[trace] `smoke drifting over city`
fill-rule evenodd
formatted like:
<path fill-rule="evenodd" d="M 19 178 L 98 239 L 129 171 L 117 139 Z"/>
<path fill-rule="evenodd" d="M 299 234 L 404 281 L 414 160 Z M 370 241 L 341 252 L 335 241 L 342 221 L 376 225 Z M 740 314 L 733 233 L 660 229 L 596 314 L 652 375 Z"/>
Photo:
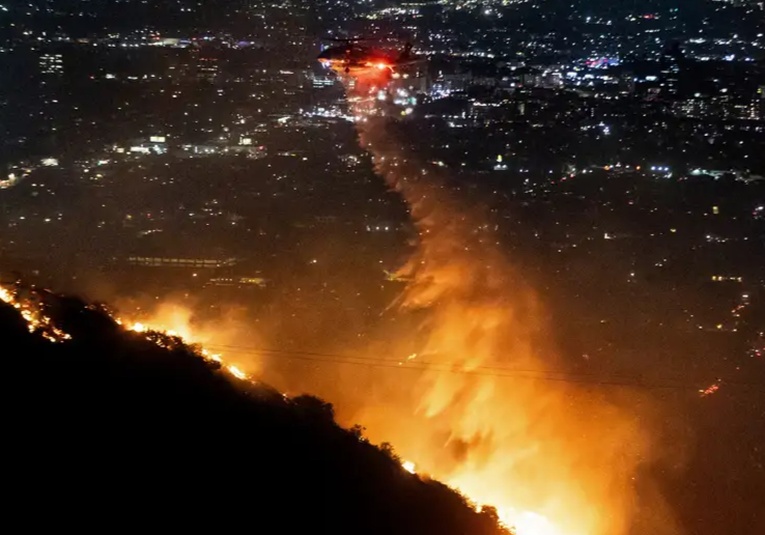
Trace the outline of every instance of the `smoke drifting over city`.
<path fill-rule="evenodd" d="M 522 533 L 627 533 L 632 508 L 638 500 L 634 479 L 641 466 L 651 464 L 650 416 L 639 414 L 639 395 L 610 398 L 564 382 L 538 380 L 533 377 L 502 377 L 502 371 L 530 370 L 542 375 L 560 365 L 548 337 L 553 325 L 545 325 L 536 295 L 509 259 L 498 250 L 498 243 L 483 208 L 460 201 L 447 174 L 404 151 L 380 109 L 368 106 L 374 95 L 352 94 L 351 99 L 361 144 L 372 154 L 377 171 L 405 200 L 418 233 L 416 251 L 398 274 L 408 282 L 396 306 L 401 314 L 419 313 L 422 342 L 415 353 L 433 364 L 434 370 L 426 369 L 415 385 L 413 398 L 390 399 L 370 432 L 382 438 L 387 437 L 421 468 L 452 484 L 479 502 L 497 506 L 502 519 Z M 674 533 L 677 529 L 670 519 L 657 516 L 654 533 Z M 659 504 L 649 506 L 660 512 Z"/>
<path fill-rule="evenodd" d="M 43 349 L 58 373 L 66 360 L 96 371 L 100 351 L 118 384 L 126 379 L 118 356 L 157 357 L 167 383 L 198 372 L 202 391 L 211 375 L 234 385 L 223 396 L 266 395 L 285 419 L 270 454 L 297 428 L 317 426 L 328 433 L 302 435 L 307 448 L 289 473 L 320 489 L 322 477 L 345 489 L 342 529 L 375 525 L 378 533 L 502 533 L 497 521 L 517 535 L 759 535 L 765 531 L 765 428 L 765 263 L 765 47 L 761 0 L 677 2 L 529 1 L 234 1 L 33 1 L 0 3 L 0 147 L 0 302 L 13 338 Z M 53 396 L 73 396 L 49 373 L 25 359 L 23 375 L 46 377 Z M 222 411 L 218 425 L 205 419 L 223 438 L 243 423 Z M 294 509 L 323 514 L 313 492 L 294 497 Z M 123 399 L 98 389 L 127 416 L 136 398 L 129 388 Z M 272 498 L 291 492 L 274 465 Z M 234 465 L 263 460 L 237 447 Z M 23 423 L 39 414 L 24 408 L 12 413 Z M 157 387 L 157 404 L 173 403 L 171 393 Z M 377 521 L 390 506 L 397 516 L 384 526 Z M 330 435 L 344 445 L 336 452 L 323 440 Z M 74 306 L 62 292 L 88 301 Z M 341 467 L 346 453 L 360 463 Z M 90 377 L 76 383 L 90 393 Z"/>

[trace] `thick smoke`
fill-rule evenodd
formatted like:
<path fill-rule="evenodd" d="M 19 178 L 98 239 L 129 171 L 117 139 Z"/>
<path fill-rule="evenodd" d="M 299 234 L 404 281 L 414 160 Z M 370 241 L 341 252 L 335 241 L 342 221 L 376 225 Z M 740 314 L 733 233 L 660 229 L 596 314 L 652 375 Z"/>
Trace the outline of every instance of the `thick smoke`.
<path fill-rule="evenodd" d="M 282 348 L 286 338 L 277 336 L 279 311 L 255 325 L 235 316 L 200 322 L 173 307 L 148 310 L 149 323 L 173 329 L 193 341 L 223 345 L 221 351 L 239 366 L 290 393 L 313 392 L 334 403 L 339 420 L 345 425 L 362 424 L 372 442 L 390 442 L 401 457 L 415 464 L 419 473 L 427 473 L 456 487 L 478 504 L 497 506 L 503 520 L 517 527 L 519 535 L 623 535 L 634 533 L 676 534 L 679 530 L 648 473 L 656 468 L 655 415 L 650 400 L 643 393 L 572 382 L 559 371 L 565 365 L 556 358 L 553 326 L 545 324 L 543 305 L 502 249 L 484 209 L 462 199 L 458 186 L 443 169 L 425 164 L 402 147 L 393 122 L 384 116 L 379 102 L 357 89 L 349 94 L 361 145 L 372 155 L 377 173 L 404 199 L 417 232 L 412 256 L 398 274 L 407 283 L 381 323 L 378 342 L 332 348 L 332 331 L 316 345 L 360 357 L 353 363 L 334 360 L 331 364 L 289 359 L 289 355 L 229 353 L 225 345 Z M 358 366 L 367 358 L 390 365 Z M 315 315 L 325 317 L 328 312 L 317 302 Z"/>
<path fill-rule="evenodd" d="M 612 535 L 628 532 L 638 508 L 652 507 L 651 524 L 654 533 L 678 533 L 650 482 L 639 480 L 643 469 L 652 463 L 647 410 L 636 393 L 623 392 L 606 398 L 600 390 L 568 383 L 554 373 L 553 347 L 546 341 L 552 330 L 542 322 L 540 307 L 534 295 L 501 250 L 482 209 L 464 206 L 440 169 L 424 165 L 402 148 L 380 108 L 362 94 L 351 95 L 360 142 L 372 155 L 378 174 L 405 199 L 418 232 L 417 249 L 400 274 L 409 281 L 396 306 L 398 314 L 413 314 L 421 319 L 416 353 L 433 366 L 410 384 L 400 383 L 398 396 L 387 390 L 385 404 L 371 402 L 355 416 L 366 425 L 372 438 L 392 442 L 403 457 L 413 460 L 419 468 L 455 485 L 476 501 L 499 507 L 502 518 L 517 526 L 520 534 Z M 412 340 L 398 340 L 402 350 L 410 350 Z"/>

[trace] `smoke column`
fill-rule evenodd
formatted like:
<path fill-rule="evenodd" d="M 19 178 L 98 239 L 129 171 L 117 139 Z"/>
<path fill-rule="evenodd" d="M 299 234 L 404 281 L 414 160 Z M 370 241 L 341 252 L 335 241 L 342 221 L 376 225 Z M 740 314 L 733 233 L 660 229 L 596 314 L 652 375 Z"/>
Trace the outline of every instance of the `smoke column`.
<path fill-rule="evenodd" d="M 414 253 L 398 273 L 407 284 L 388 314 L 403 321 L 394 325 L 382 322 L 382 343 L 353 348 L 349 353 L 387 360 L 392 355 L 416 365 L 414 369 L 366 368 L 349 365 L 283 367 L 275 358 L 226 354 L 236 365 L 289 393 L 315 393 L 334 403 L 342 425 L 362 424 L 371 442 L 390 442 L 402 459 L 414 464 L 418 473 L 432 476 L 455 487 L 478 505 L 496 506 L 501 519 L 520 535 L 625 535 L 632 534 L 675 535 L 681 531 L 648 472 L 677 463 L 676 442 L 669 448 L 657 442 L 654 405 L 644 393 L 569 382 L 558 372 L 564 364 L 557 359 L 553 343 L 554 327 L 546 324 L 541 303 L 500 246 L 482 207 L 467 205 L 445 170 L 422 162 L 399 143 L 394 122 L 384 116 L 381 104 L 359 85 L 348 93 L 360 143 L 372 156 L 377 173 L 404 199 L 417 232 Z M 274 337 L 272 325 L 260 323 L 256 330 L 235 314 L 194 326 L 186 305 L 158 307 L 147 321 L 176 331 L 191 341 L 281 348 L 282 340 Z M 323 317 L 327 313 L 318 303 L 315 313 Z"/>
<path fill-rule="evenodd" d="M 397 313 L 421 316 L 418 353 L 440 369 L 423 372 L 412 391 L 393 396 L 381 405 L 359 411 L 355 418 L 367 426 L 371 439 L 392 442 L 402 457 L 416 463 L 417 469 L 449 483 L 479 504 L 496 506 L 505 523 L 515 526 L 519 535 L 616 535 L 628 533 L 638 512 L 657 534 L 678 532 L 667 509 L 651 484 L 639 476 L 652 461 L 646 409 L 636 410 L 644 401 L 632 392 L 612 393 L 606 398 L 602 390 L 570 383 L 498 376 L 495 368 L 544 370 L 556 366 L 546 339 L 551 333 L 540 318 L 540 305 L 503 253 L 480 209 L 463 206 L 441 169 L 423 165 L 401 148 L 379 104 L 359 89 L 348 93 L 361 145 L 372 155 L 377 173 L 404 198 L 418 232 L 417 251 L 399 273 L 409 281 L 397 304 Z M 443 373 L 445 367 L 459 373 Z"/>

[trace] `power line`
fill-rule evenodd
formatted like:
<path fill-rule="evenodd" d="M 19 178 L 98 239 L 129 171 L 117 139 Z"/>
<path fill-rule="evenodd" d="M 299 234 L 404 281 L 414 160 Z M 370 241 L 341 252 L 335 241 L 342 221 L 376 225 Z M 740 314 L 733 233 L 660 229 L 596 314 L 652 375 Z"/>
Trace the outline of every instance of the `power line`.
<path fill-rule="evenodd" d="M 444 366 L 443 363 L 422 360 L 420 356 L 437 356 L 443 353 L 433 352 L 416 355 L 416 363 L 413 358 L 408 357 L 403 361 L 399 358 L 392 359 L 376 357 L 335 353 L 327 353 L 298 350 L 288 350 L 235 345 L 215 344 L 206 348 L 217 348 L 221 351 L 248 352 L 260 354 L 274 354 L 299 355 L 371 361 L 376 362 L 402 364 L 418 363 L 429 366 Z M 581 372 L 532 369 L 521 369 L 516 367 L 495 365 L 491 366 L 482 365 L 471 368 L 476 370 L 505 371 L 517 373 L 538 373 L 588 376 L 603 375 L 598 372 Z M 635 376 L 626 374 L 612 374 L 611 377 L 623 377 L 630 378 Z"/>
<path fill-rule="evenodd" d="M 259 348 L 223 344 L 206 346 L 208 350 L 256 356 L 280 356 L 287 360 L 293 360 L 305 362 L 343 364 L 400 370 L 424 371 L 504 378 L 558 382 L 613 387 L 625 387 L 651 389 L 699 390 L 699 384 L 693 385 L 677 382 L 673 384 L 649 382 L 625 375 L 613 375 L 606 379 L 595 379 L 599 374 L 595 372 L 572 372 L 549 370 L 526 370 L 497 366 L 481 366 L 471 369 L 467 369 L 426 361 L 400 361 L 370 357 L 306 351 Z M 726 385 L 762 388 L 763 385 L 748 383 L 724 381 Z"/>

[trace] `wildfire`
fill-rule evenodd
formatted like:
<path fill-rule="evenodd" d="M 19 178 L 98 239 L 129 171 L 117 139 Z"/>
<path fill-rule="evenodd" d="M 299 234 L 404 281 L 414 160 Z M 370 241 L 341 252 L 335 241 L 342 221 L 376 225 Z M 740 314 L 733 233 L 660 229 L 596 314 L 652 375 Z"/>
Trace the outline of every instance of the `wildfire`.
<path fill-rule="evenodd" d="M 442 169 L 423 163 L 400 146 L 373 99 L 349 98 L 361 145 L 371 154 L 378 174 L 404 198 L 419 234 L 418 247 L 407 265 L 397 274 L 407 281 L 398 303 L 401 314 L 414 313 L 423 318 L 417 354 L 430 354 L 439 366 L 457 373 L 442 373 L 426 370 L 409 385 L 396 384 L 397 392 L 385 400 L 384 413 L 371 406 L 357 413 L 375 440 L 392 442 L 413 465 L 454 487 L 474 503 L 494 506 L 502 523 L 520 535 L 620 535 L 626 533 L 635 500 L 634 475 L 649 456 L 650 440 L 628 408 L 575 385 L 558 384 L 553 387 L 532 381 L 513 381 L 488 374 L 463 373 L 508 363 L 524 368 L 546 369 L 548 364 L 538 356 L 545 345 L 538 303 L 488 231 L 486 218 L 481 210 L 467 209 L 450 187 Z M 657 518 L 657 533 L 671 533 L 674 527 L 670 518 Z M 363 97 L 358 86 L 347 89 L 352 97 Z"/>
<path fill-rule="evenodd" d="M 476 504 L 494 505 L 501 521 L 520 535 L 623 535 L 634 499 L 633 475 L 647 457 L 648 442 L 629 413 L 598 396 L 572 387 L 551 389 L 531 381 L 511 382 L 490 375 L 426 372 L 408 382 L 396 381 L 393 397 L 380 404 L 385 414 L 375 414 L 372 407 L 362 407 L 356 416 L 365 424 L 373 441 L 391 441 L 406 457 L 401 469 L 411 473 L 428 473 L 452 486 Z M 375 99 L 350 99 L 363 146 L 372 154 L 379 173 L 406 201 L 420 237 L 418 250 L 399 275 L 407 283 L 400 300 L 401 313 L 418 312 L 427 318 L 423 324 L 424 340 L 415 352 L 395 347 L 391 354 L 436 356 L 444 369 L 469 372 L 493 363 L 496 354 L 521 366 L 545 367 L 536 355 L 534 341 L 538 311 L 534 297 L 519 283 L 488 232 L 474 232 L 486 222 L 465 211 L 439 180 L 438 171 L 401 154 L 398 145 L 387 134 Z M 159 332 L 204 346 L 205 340 L 189 328 L 188 318 L 167 316 L 155 321 L 120 322 L 158 344 L 152 333 Z M 31 329 L 49 325 L 39 310 L 18 305 L 12 293 L 4 292 L 0 296 L 21 310 Z M 223 356 L 201 348 L 201 355 L 220 363 L 234 379 L 245 380 L 249 377 L 239 363 L 224 362 Z"/>
<path fill-rule="evenodd" d="M 500 511 L 500 519 L 509 525 L 515 531 L 517 535 L 562 535 L 564 534 L 545 517 L 536 513 L 527 511 L 521 513 L 506 515 L 508 517 L 503 519 L 503 513 Z"/>
<path fill-rule="evenodd" d="M 71 336 L 54 325 L 50 317 L 45 314 L 43 301 L 36 299 L 23 299 L 19 297 L 19 292 L 0 286 L 0 300 L 16 308 L 26 322 L 30 333 L 38 332 L 45 338 L 53 343 L 56 343 L 72 339 Z"/>
<path fill-rule="evenodd" d="M 133 332 L 140 333 L 147 333 L 156 332 L 164 334 L 168 336 L 181 338 L 187 344 L 199 344 L 195 339 L 189 328 L 185 326 L 179 329 L 168 329 L 164 327 L 148 325 L 142 322 L 127 323 L 127 329 Z M 214 353 L 201 346 L 199 353 L 207 359 L 221 364 L 224 369 L 237 379 L 245 381 L 250 379 L 249 375 L 237 364 L 228 363 L 224 362 L 223 357 L 220 353 Z M 125 325 L 124 321 L 119 318 L 118 323 Z M 157 342 L 148 336 L 147 339 Z"/>
<path fill-rule="evenodd" d="M 54 343 L 71 339 L 71 336 L 54 326 L 50 317 L 44 314 L 42 301 L 30 298 L 20 299 L 17 291 L 0 286 L 0 300 L 16 308 L 26 322 L 30 332 L 40 332 L 45 338 Z M 513 509 L 500 509 L 497 513 L 501 521 L 518 535 L 563 535 L 547 518 L 540 514 L 528 511 L 518 512 Z M 184 343 L 193 343 L 194 338 L 187 327 L 180 329 L 187 332 L 185 336 L 175 329 L 169 329 L 142 322 L 130 322 L 118 317 L 114 317 L 115 322 L 129 331 L 147 335 L 147 339 L 163 347 L 165 343 L 160 339 L 152 337 L 151 333 L 159 333 L 174 337 L 180 337 Z M 237 364 L 225 364 L 220 354 L 201 348 L 200 354 L 210 360 L 221 363 L 232 376 L 243 381 L 249 380 L 249 376 Z M 402 460 L 401 467 L 408 473 L 417 475 L 415 462 Z M 412 353 L 407 360 L 415 359 L 416 355 Z M 457 490 L 461 490 L 458 485 L 453 485 Z M 480 506 L 475 508 L 480 511 Z"/>
<path fill-rule="evenodd" d="M 636 500 L 634 475 L 650 462 L 651 443 L 641 425 L 643 419 L 629 411 L 632 399 L 614 401 L 575 385 L 556 384 L 555 388 L 532 381 L 514 381 L 486 374 L 461 373 L 504 362 L 544 370 L 548 363 L 539 358 L 540 316 L 534 295 L 523 286 L 488 231 L 483 217 L 466 210 L 443 183 L 440 171 L 404 154 L 388 133 L 375 99 L 358 93 L 348 95 L 362 145 L 372 154 L 378 173 L 405 199 L 419 234 L 418 250 L 395 278 L 407 282 L 399 303 L 402 314 L 414 311 L 425 318 L 416 350 L 393 339 L 391 354 L 410 355 L 399 366 L 423 356 L 456 373 L 448 374 L 428 369 L 412 379 L 395 379 L 391 397 L 378 404 L 362 405 L 353 416 L 365 424 L 373 441 L 390 442 L 408 459 L 400 464 L 407 473 L 428 473 L 452 486 L 474 503 L 494 506 L 501 521 L 519 535 L 624 535 Z M 156 342 L 151 333 L 161 332 L 200 345 L 203 357 L 219 362 L 234 379 L 250 380 L 245 368 L 203 348 L 206 338 L 191 330 L 187 316 L 167 314 L 155 320 L 118 322 Z M 52 327 L 38 308 L 19 304 L 13 293 L 0 288 L 0 298 L 21 310 L 32 330 Z M 676 532 L 669 518 L 656 518 L 665 525 L 651 531 L 657 535 Z M 718 391 L 720 381 L 699 392 L 703 397 Z"/>
<path fill-rule="evenodd" d="M 546 517 L 538 513 L 530 511 L 518 511 L 512 508 L 497 508 L 497 514 L 500 521 L 504 526 L 510 528 L 515 535 L 565 535 L 565 532 L 561 530 L 556 526 Z M 403 469 L 411 474 L 417 474 L 415 463 L 411 461 L 402 461 L 401 465 Z M 475 508 L 477 512 L 482 512 L 483 506 L 478 504 Z M 456 485 L 451 486 L 459 491 L 463 490 Z"/>
<path fill-rule="evenodd" d="M 151 333 L 160 333 L 173 338 L 178 338 L 187 344 L 196 346 L 198 351 L 204 358 L 218 363 L 232 376 L 239 380 L 246 381 L 251 381 L 253 372 L 256 368 L 255 363 L 250 361 L 246 367 L 241 363 L 228 361 L 222 353 L 209 350 L 206 346 L 213 343 L 225 343 L 226 333 L 217 322 L 214 328 L 206 328 L 193 322 L 191 308 L 171 302 L 162 302 L 148 311 L 143 309 L 141 315 L 134 319 L 120 318 L 115 318 L 117 322 L 123 325 L 126 329 L 136 333 L 146 334 L 148 339 L 158 344 L 158 340 L 152 337 Z M 136 307 L 134 302 L 129 306 L 124 307 L 128 309 Z"/>
<path fill-rule="evenodd" d="M 247 374 L 241 370 L 238 366 L 234 365 L 227 365 L 226 367 L 230 373 L 240 380 L 246 380 L 247 378 Z"/>
<path fill-rule="evenodd" d="M 54 325 L 52 320 L 44 311 L 44 306 L 41 299 L 35 297 L 37 292 L 31 292 L 27 298 L 20 298 L 19 291 L 0 286 L 0 301 L 7 303 L 17 309 L 24 320 L 30 333 L 38 332 L 46 339 L 53 343 L 71 340 L 71 336 Z M 141 322 L 127 322 L 120 318 L 113 318 L 117 324 L 121 325 L 132 332 L 149 334 L 153 332 L 180 338 L 187 344 L 194 344 L 195 338 L 188 327 L 172 329 L 148 325 Z M 240 380 L 250 380 L 249 376 L 239 364 L 224 363 L 221 354 L 211 352 L 201 346 L 199 354 L 208 359 L 220 363 L 231 375 Z M 148 335 L 147 339 L 163 347 L 163 342 Z"/>

